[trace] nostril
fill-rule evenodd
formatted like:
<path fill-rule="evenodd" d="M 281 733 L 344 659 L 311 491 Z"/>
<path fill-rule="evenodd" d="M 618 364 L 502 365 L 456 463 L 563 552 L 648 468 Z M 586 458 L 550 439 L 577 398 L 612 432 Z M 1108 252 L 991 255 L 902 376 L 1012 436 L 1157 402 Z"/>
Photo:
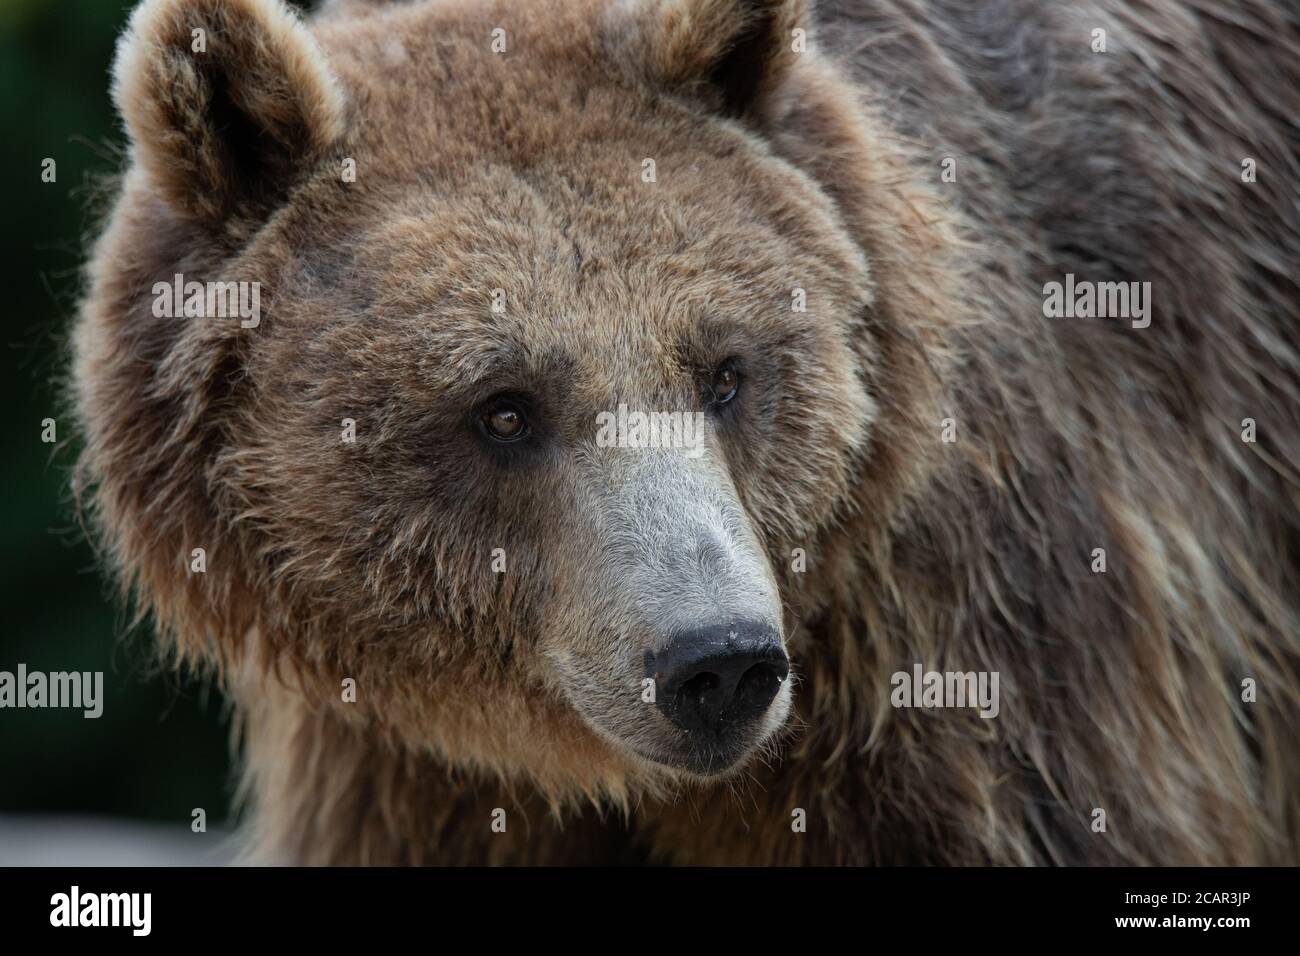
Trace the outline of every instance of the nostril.
<path fill-rule="evenodd" d="M 736 709 L 743 712 L 766 706 L 776 694 L 789 668 L 783 670 L 772 662 L 764 661 L 755 664 L 746 670 L 738 682 L 734 695 Z"/>
<path fill-rule="evenodd" d="M 695 675 L 680 685 L 679 693 L 687 697 L 702 700 L 721 687 L 721 678 L 717 674 L 707 671 Z"/>

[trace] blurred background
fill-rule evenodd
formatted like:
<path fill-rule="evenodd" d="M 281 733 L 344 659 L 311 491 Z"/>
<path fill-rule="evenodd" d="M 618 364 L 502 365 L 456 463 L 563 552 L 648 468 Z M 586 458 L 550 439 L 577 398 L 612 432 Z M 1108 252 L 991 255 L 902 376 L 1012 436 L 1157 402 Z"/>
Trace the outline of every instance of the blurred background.
<path fill-rule="evenodd" d="M 127 631 L 127 618 L 79 528 L 67 488 L 78 440 L 59 405 L 57 378 L 63 372 L 66 337 L 77 302 L 80 268 L 90 231 L 105 205 L 101 183 L 120 167 L 123 138 L 107 92 L 114 43 L 134 4 L 122 0 L 0 0 L 0 96 L 5 133 L 0 139 L 5 189 L 0 267 L 8 310 L 4 320 L 0 476 L 0 587 L 6 610 L 0 628 L 0 671 L 14 672 L 20 661 L 31 671 L 103 671 L 103 716 L 86 720 L 79 710 L 0 708 L 0 864 L 166 863 L 209 862 L 226 858 L 232 789 L 228 716 L 219 692 L 177 674 L 159 671 L 151 655 L 150 624 Z M 58 445 L 41 442 L 42 421 L 56 418 Z M 194 834 L 190 824 L 195 807 L 206 811 L 207 834 Z M 55 159 L 57 181 L 42 183 L 42 161 Z"/>

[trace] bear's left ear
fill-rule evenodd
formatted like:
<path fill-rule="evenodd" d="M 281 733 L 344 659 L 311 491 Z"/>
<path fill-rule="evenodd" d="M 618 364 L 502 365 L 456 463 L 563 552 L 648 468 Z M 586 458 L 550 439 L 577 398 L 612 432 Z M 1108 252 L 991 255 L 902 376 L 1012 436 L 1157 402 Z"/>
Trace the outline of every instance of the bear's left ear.
<path fill-rule="evenodd" d="M 761 121 L 773 96 L 802 53 L 798 31 L 808 29 L 808 0 L 634 0 L 619 7 L 613 21 L 615 47 L 621 47 L 648 74 L 645 78 L 658 87 L 704 98 L 724 114 Z"/>
<path fill-rule="evenodd" d="M 344 134 L 344 100 L 315 40 L 282 0 L 146 0 L 136 9 L 119 44 L 113 71 L 113 96 L 132 140 L 133 154 L 152 186 L 176 211 L 212 229 L 266 217 L 283 198 L 297 177 Z"/>

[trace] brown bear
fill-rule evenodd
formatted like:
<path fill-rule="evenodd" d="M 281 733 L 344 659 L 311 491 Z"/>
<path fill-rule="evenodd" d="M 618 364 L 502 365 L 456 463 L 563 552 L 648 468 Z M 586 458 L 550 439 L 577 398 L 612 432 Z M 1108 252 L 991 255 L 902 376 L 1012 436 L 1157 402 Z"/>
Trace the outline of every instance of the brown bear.
<path fill-rule="evenodd" d="M 280 0 L 145 0 L 121 40 L 112 89 L 131 144 L 119 197 L 93 256 L 73 343 L 73 399 L 86 440 L 75 485 L 121 580 L 179 662 L 215 673 L 236 703 L 253 858 L 307 863 L 1240 864 L 1300 862 L 1300 130 L 1300 14 L 1285 0 L 1179 4 L 1158 0 L 822 0 L 337 0 L 302 21 Z"/>

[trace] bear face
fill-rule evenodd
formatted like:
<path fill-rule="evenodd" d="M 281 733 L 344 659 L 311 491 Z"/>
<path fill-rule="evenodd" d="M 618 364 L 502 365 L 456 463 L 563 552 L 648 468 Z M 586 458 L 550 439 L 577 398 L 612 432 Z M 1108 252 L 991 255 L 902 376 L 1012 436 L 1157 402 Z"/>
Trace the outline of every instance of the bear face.
<path fill-rule="evenodd" d="M 290 668 L 303 699 L 382 726 L 403 743 L 460 763 L 530 778 L 554 793 L 597 793 L 734 771 L 784 727 L 791 707 L 788 648 L 798 607 L 789 558 L 855 505 L 856 477 L 877 413 L 869 388 L 875 343 L 861 321 L 875 285 L 836 199 L 764 133 L 799 65 L 784 49 L 797 3 L 576 4 L 543 11 L 423 4 L 326 17 L 312 34 L 270 0 L 152 0 L 138 9 L 120 52 L 115 85 L 136 160 L 93 270 L 96 282 L 78 338 L 79 399 L 90 440 L 85 465 L 119 563 L 189 656 L 222 664 L 235 684 L 255 685 L 262 668 Z M 264 316 L 253 329 L 224 318 L 149 319 L 147 290 L 172 278 L 259 282 Z M 606 440 L 626 417 L 669 415 L 685 442 Z M 194 575 L 180 559 L 197 546 L 208 550 L 208 569 Z M 509 24 L 505 52 L 490 48 L 496 22 Z M 339 682 L 356 680 L 356 700 L 339 701 Z"/>

